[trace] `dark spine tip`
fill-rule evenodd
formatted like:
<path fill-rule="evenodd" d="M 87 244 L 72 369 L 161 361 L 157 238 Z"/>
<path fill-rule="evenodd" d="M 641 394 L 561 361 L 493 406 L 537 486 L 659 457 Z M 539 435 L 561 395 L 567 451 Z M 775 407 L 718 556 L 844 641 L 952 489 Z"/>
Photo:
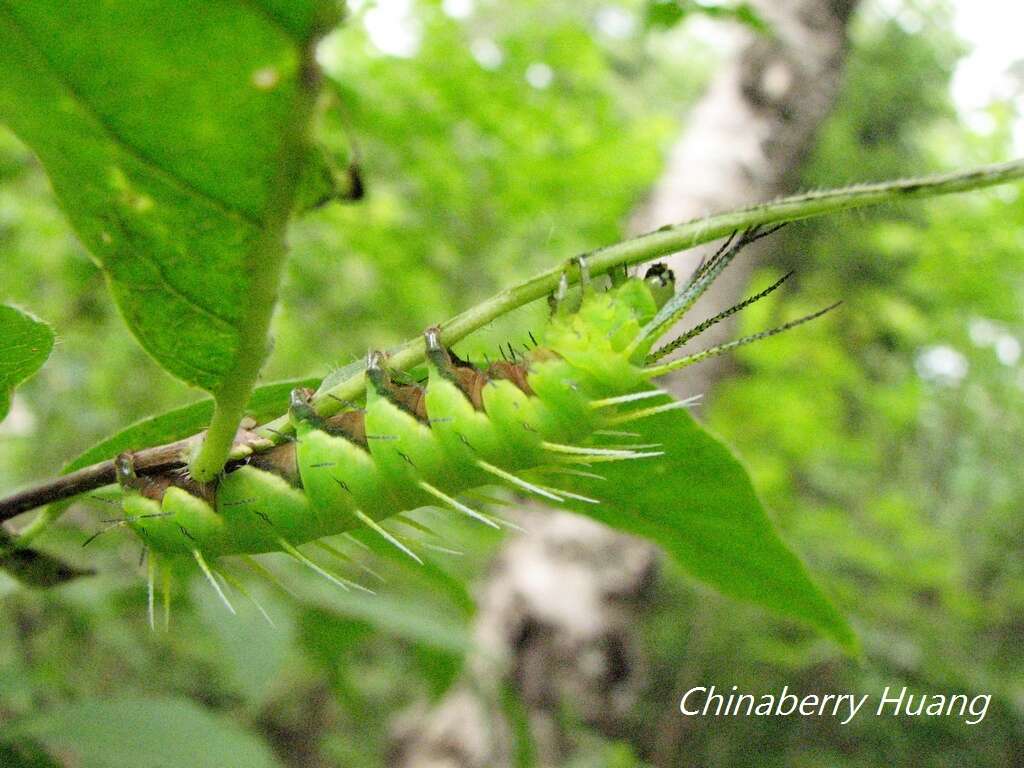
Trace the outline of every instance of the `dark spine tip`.
<path fill-rule="evenodd" d="M 427 358 L 435 367 L 441 375 L 451 380 L 455 381 L 454 365 L 450 354 L 440 341 L 440 330 L 436 327 L 430 327 L 424 333 Z"/>
<path fill-rule="evenodd" d="M 567 274 L 563 272 L 555 289 L 548 297 L 548 304 L 552 315 L 562 313 L 568 293 L 569 283 Z"/>
<path fill-rule="evenodd" d="M 444 349 L 441 343 L 440 336 L 440 330 L 436 325 L 425 330 L 424 337 L 426 348 L 428 353 L 439 351 Z"/>
<path fill-rule="evenodd" d="M 347 173 L 349 184 L 347 199 L 351 201 L 361 201 L 366 196 L 366 189 L 362 173 L 358 162 L 351 162 L 347 169 Z"/>
<path fill-rule="evenodd" d="M 589 266 L 586 255 L 580 255 L 573 259 L 579 270 L 580 285 L 585 288 L 589 286 L 591 281 Z"/>
<path fill-rule="evenodd" d="M 664 263 L 659 262 L 653 265 L 646 271 L 644 280 L 655 283 L 661 287 L 675 286 L 675 273 Z"/>
<path fill-rule="evenodd" d="M 384 367 L 385 354 L 381 352 L 372 350 L 367 354 L 366 373 L 367 380 L 378 394 L 388 395 L 391 388 L 391 381 Z"/>
<path fill-rule="evenodd" d="M 133 454 L 130 452 L 123 452 L 116 457 L 114 461 L 115 469 L 115 476 L 118 484 L 123 488 L 127 488 L 138 489 L 138 478 L 135 471 Z"/>
<path fill-rule="evenodd" d="M 294 422 L 306 422 L 319 423 L 320 419 L 312 405 L 310 391 L 303 388 L 296 388 L 291 391 L 289 399 L 289 412 L 291 417 Z"/>

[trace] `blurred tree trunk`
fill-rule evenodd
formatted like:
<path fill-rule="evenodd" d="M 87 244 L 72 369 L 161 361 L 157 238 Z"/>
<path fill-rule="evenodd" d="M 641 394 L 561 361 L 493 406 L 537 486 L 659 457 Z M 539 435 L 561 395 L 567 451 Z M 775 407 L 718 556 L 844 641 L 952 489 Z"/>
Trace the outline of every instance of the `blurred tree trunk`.
<path fill-rule="evenodd" d="M 475 629 L 476 651 L 461 682 L 433 709 L 407 713 L 397 725 L 391 764 L 405 768 L 503 768 L 514 764 L 513 721 L 518 717 L 529 724 L 538 766 L 559 766 L 572 747 L 562 726 L 566 710 L 607 735 L 620 737 L 645 674 L 636 636 L 645 591 L 653 581 L 658 555 L 651 546 L 569 513 L 528 509 L 521 520 L 528 533 L 508 540 L 481 589 Z M 755 5 L 774 33 L 762 36 L 738 29 L 736 55 L 713 79 L 671 152 L 664 174 L 634 217 L 630 227 L 637 232 L 771 198 L 790 190 L 819 125 L 828 114 L 839 89 L 846 50 L 846 25 L 857 0 L 758 0 Z M 702 306 L 720 308 L 738 302 L 747 283 L 761 242 L 740 258 L 710 290 Z M 722 358 L 695 367 L 676 387 L 689 393 L 709 393 L 729 364 Z M 679 273 L 687 274 L 701 254 L 692 250 L 669 261 Z M 709 345 L 732 333 L 732 323 L 723 323 L 701 341 Z M 523 710 L 510 718 L 509 693 L 517 694 Z"/>

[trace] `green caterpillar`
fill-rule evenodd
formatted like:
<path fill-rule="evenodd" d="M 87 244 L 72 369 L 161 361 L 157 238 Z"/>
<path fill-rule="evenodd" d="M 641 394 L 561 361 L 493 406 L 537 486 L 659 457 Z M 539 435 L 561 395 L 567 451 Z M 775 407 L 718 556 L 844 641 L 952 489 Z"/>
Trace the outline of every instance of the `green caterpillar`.
<path fill-rule="evenodd" d="M 480 486 L 498 484 L 551 501 L 599 501 L 551 486 L 553 473 L 587 473 L 603 462 L 654 459 L 661 454 L 644 445 L 607 447 L 601 441 L 622 436 L 621 426 L 686 404 L 651 386 L 652 379 L 735 346 L 773 334 L 822 314 L 818 313 L 770 331 L 667 362 L 658 362 L 684 341 L 778 287 L 773 287 L 705 322 L 655 350 L 655 346 L 744 246 L 767 232 L 749 231 L 730 241 L 676 292 L 672 273 L 658 265 L 641 278 L 616 274 L 601 286 L 587 274 L 586 262 L 578 260 L 580 290 L 570 293 L 566 276 L 552 300 L 553 312 L 534 350 L 481 369 L 461 360 L 442 345 L 436 328 L 425 332 L 427 375 L 425 385 L 394 382 L 384 354 L 371 352 L 366 362 L 366 401 L 326 418 L 314 412 L 309 391 L 293 391 L 289 414 L 296 438 L 227 470 L 215 485 L 201 486 L 178 474 L 138 478 L 127 455 L 118 458 L 117 471 L 123 495 L 124 523 L 142 539 L 149 552 L 150 616 L 152 622 L 154 581 L 162 565 L 175 558 L 192 558 L 231 609 L 216 576 L 218 558 L 283 551 L 345 588 L 359 586 L 328 571 L 300 551 L 299 546 L 325 538 L 363 528 L 371 529 L 413 558 L 418 557 L 379 523 L 387 518 L 425 506 L 443 507 L 495 526 L 494 519 L 459 500 L 460 494 Z"/>

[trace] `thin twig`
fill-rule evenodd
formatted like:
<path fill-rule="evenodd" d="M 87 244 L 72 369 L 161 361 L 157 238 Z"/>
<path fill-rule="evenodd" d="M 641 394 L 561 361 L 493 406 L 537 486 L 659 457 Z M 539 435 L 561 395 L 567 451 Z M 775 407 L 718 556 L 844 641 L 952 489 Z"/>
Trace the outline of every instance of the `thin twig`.
<path fill-rule="evenodd" d="M 109 460 L 88 466 L 18 492 L 0 500 L 0 523 L 32 509 L 109 485 L 116 481 L 114 461 Z M 132 454 L 136 472 L 141 475 L 155 475 L 186 466 L 189 449 L 196 443 L 197 435 L 172 443 L 145 449 Z"/>

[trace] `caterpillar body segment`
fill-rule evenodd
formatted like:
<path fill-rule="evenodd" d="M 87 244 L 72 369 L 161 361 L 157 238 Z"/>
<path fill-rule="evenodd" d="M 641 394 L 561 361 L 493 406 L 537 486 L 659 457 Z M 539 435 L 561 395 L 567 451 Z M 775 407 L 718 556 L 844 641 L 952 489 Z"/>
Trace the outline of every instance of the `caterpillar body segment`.
<path fill-rule="evenodd" d="M 441 344 L 437 328 L 425 333 L 426 384 L 394 381 L 384 354 L 373 352 L 367 357 L 365 402 L 325 418 L 314 411 L 311 391 L 294 391 L 289 412 L 295 438 L 228 469 L 215 483 L 203 486 L 182 475 L 137 478 L 127 458 L 117 464 L 126 524 L 140 536 L 151 554 L 150 581 L 154 583 L 163 562 L 174 557 L 193 560 L 229 606 L 219 580 L 219 558 L 283 552 L 343 587 L 359 586 L 325 570 L 297 548 L 328 537 L 368 529 L 418 561 L 416 553 L 381 524 L 408 511 L 431 505 L 493 525 L 494 521 L 459 498 L 481 486 L 500 485 L 557 503 L 569 498 L 600 505 L 601 500 L 558 489 L 559 475 L 599 477 L 601 463 L 636 459 L 655 460 L 662 452 L 642 439 L 643 431 L 623 432 L 621 427 L 670 409 L 689 405 L 650 385 L 651 378 L 689 363 L 686 357 L 667 363 L 650 354 L 654 344 L 668 331 L 674 304 L 691 304 L 720 269 L 721 258 L 675 293 L 672 272 L 655 266 L 643 279 L 614 276 L 608 289 L 600 291 L 579 259 L 581 286 L 572 291 L 561 285 L 552 300 L 552 317 L 531 349 L 518 352 L 509 345 L 509 358 L 480 368 L 463 361 Z"/>
<path fill-rule="evenodd" d="M 282 551 L 282 540 L 295 546 L 366 526 L 365 519 L 380 521 L 407 510 L 430 505 L 476 513 L 455 497 L 471 488 L 499 483 L 521 490 L 538 489 L 547 499 L 559 498 L 557 492 L 519 475 L 581 457 L 630 458 L 633 452 L 586 451 L 583 446 L 616 410 L 595 410 L 591 404 L 646 386 L 646 374 L 624 351 L 642 326 L 658 308 L 646 282 L 632 278 L 607 292 L 588 292 L 573 311 L 556 311 L 539 346 L 513 362 L 501 361 L 482 371 L 458 359 L 439 343 L 436 331 L 426 333 L 428 378 L 425 387 L 393 383 L 380 353 L 369 355 L 365 406 L 325 419 L 314 413 L 304 392 L 294 394 L 291 413 L 296 439 L 226 473 L 212 490 L 174 478 L 142 481 L 126 474 L 124 504 L 127 520 L 156 556 L 201 555 L 213 564 L 221 556 Z"/>

